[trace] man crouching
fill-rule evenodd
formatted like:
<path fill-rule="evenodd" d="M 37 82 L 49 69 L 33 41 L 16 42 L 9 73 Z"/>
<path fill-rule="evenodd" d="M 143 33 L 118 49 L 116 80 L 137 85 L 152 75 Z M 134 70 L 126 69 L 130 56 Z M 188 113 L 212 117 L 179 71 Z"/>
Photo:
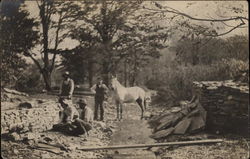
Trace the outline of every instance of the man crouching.
<path fill-rule="evenodd" d="M 87 123 L 80 119 L 79 118 L 79 113 L 75 107 L 73 105 L 71 100 L 60 98 L 59 101 L 60 104 L 63 109 L 64 110 L 59 113 L 61 121 L 60 122 L 60 123 L 53 125 L 53 130 L 62 132 L 69 135 L 73 135 L 76 136 L 81 135 L 87 133 L 88 130 L 89 132 L 89 127 L 87 131 L 85 127 L 86 124 Z"/>
<path fill-rule="evenodd" d="M 80 110 L 81 108 L 80 119 L 81 119 L 85 121 L 86 122 L 91 124 L 93 121 L 93 112 L 87 105 L 87 103 L 85 99 L 81 99 L 77 102 L 79 105 Z"/>

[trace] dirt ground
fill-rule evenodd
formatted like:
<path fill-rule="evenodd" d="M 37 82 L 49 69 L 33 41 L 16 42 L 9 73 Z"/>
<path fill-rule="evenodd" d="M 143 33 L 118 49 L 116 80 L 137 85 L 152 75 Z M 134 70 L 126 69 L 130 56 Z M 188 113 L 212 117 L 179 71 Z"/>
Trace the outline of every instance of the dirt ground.
<path fill-rule="evenodd" d="M 62 151 L 58 154 L 42 150 L 34 149 L 33 144 L 31 143 L 5 141 L 2 137 L 1 144 L 1 154 L 3 158 L 25 158 L 76 158 L 74 159 L 82 158 L 86 159 L 93 158 L 122 159 L 138 158 L 149 159 L 198 159 L 202 158 L 213 159 L 247 159 L 249 156 L 249 139 L 248 141 L 242 137 L 234 135 L 216 135 L 203 132 L 197 134 L 181 136 L 173 136 L 161 141 L 163 142 L 172 141 L 195 140 L 217 138 L 224 139 L 223 143 L 207 145 L 179 146 L 160 147 L 131 149 L 84 151 L 78 149 L 82 147 L 94 146 L 117 145 L 139 144 L 154 143 L 159 142 L 150 138 L 152 131 L 147 123 L 147 120 L 140 120 L 140 108 L 134 104 L 125 104 L 123 112 L 123 121 L 116 121 L 116 111 L 115 106 L 111 104 L 106 106 L 105 113 L 105 122 L 98 122 L 94 123 L 94 129 L 90 131 L 89 137 L 81 136 L 80 137 L 66 136 L 58 132 L 46 131 L 48 132 L 39 133 L 40 138 L 48 137 L 56 143 L 60 143 L 68 146 L 71 149 L 67 151 Z M 159 106 L 152 106 L 147 110 L 152 114 L 157 114 L 162 111 L 163 108 Z M 47 98 L 55 98 L 51 96 Z"/>

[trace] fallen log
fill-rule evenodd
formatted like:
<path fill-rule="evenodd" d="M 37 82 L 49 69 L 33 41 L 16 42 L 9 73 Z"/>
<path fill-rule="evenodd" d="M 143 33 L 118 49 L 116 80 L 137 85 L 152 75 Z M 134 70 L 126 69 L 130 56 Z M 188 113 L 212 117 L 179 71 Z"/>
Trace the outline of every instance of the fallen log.
<path fill-rule="evenodd" d="M 46 151 L 53 153 L 58 154 L 62 153 L 61 149 L 58 147 L 50 145 L 43 143 L 36 143 L 38 144 L 34 147 L 31 147 L 34 149 Z"/>
<path fill-rule="evenodd" d="M 224 141 L 221 139 L 208 139 L 210 140 L 205 140 L 189 141 L 172 142 L 163 143 L 147 144 L 142 144 L 126 145 L 120 145 L 108 146 L 92 147 L 88 147 L 78 148 L 78 150 L 89 151 L 93 150 L 97 150 L 114 149 L 119 149 L 134 148 L 138 148 L 155 147 L 163 146 L 180 145 L 185 145 L 202 144 L 206 144 L 219 143 Z"/>

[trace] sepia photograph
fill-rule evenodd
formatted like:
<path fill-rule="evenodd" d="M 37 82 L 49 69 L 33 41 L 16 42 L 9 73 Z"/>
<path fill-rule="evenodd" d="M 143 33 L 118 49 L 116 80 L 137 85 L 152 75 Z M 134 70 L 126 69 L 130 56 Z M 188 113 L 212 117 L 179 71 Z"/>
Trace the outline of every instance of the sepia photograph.
<path fill-rule="evenodd" d="M 160 1 L 150 0 L 0 0 L 0 37 L 1 71 L 1 158 L 6 159 L 250 159 L 249 63 L 249 20 L 248 1 L 240 0 L 198 1 L 164 0 Z"/>

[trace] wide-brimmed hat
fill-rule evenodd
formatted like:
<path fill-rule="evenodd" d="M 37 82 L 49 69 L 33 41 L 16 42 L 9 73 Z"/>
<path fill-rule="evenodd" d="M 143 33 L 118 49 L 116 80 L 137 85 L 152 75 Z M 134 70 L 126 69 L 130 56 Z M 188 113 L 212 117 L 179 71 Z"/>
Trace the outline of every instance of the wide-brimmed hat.
<path fill-rule="evenodd" d="M 80 104 L 84 104 L 87 105 L 87 103 L 85 99 L 81 99 L 76 103 Z"/>
<path fill-rule="evenodd" d="M 102 80 L 104 79 L 100 76 L 101 77 L 97 77 L 97 80 Z"/>
<path fill-rule="evenodd" d="M 64 72 L 62 76 L 65 77 L 69 77 L 69 72 L 67 71 L 65 72 Z"/>

